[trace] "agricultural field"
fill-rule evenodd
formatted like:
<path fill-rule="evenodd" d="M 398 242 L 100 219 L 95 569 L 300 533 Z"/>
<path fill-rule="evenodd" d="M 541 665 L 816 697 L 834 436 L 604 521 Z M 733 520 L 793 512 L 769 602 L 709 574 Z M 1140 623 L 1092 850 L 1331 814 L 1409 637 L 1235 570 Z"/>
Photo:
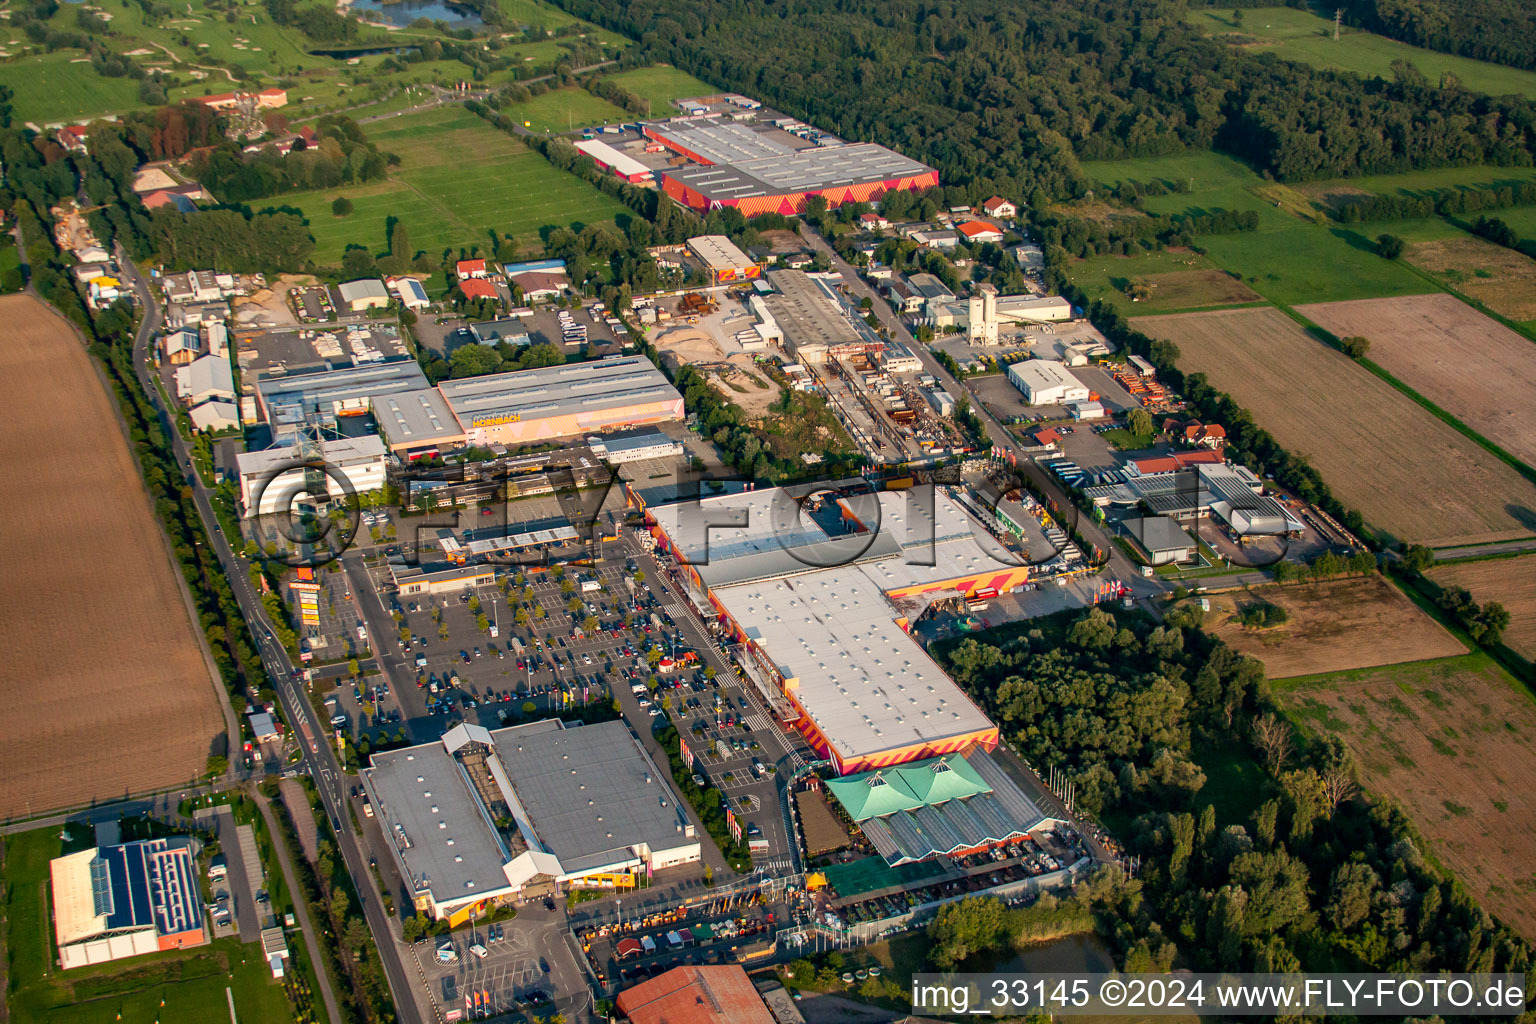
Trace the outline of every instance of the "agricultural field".
<path fill-rule="evenodd" d="M 1536 521 L 1536 487 L 1509 466 L 1363 367 L 1313 337 L 1283 313 L 1270 309 L 1243 309 L 1135 319 L 1133 325 L 1148 334 L 1173 341 L 1181 349 L 1180 367 L 1186 372 L 1203 372 L 1214 386 L 1230 394 L 1287 449 L 1309 459 L 1343 503 L 1359 510 L 1372 527 L 1402 540 L 1438 546 L 1529 536 Z"/>
<path fill-rule="evenodd" d="M 117 1021 L 215 1021 L 228 1019 L 231 995 L 240 1020 L 275 1022 L 291 1020 L 293 1015 L 281 983 L 272 980 L 264 961 L 233 937 L 215 940 L 208 945 L 60 972 L 54 966 L 53 928 L 48 908 L 49 860 L 93 845 L 89 828 L 70 828 L 71 842 L 62 841 L 59 828 L 45 828 L 5 837 L 3 875 L 11 894 L 6 906 L 10 988 L 6 1007 L 12 1024 L 113 1024 Z"/>
<path fill-rule="evenodd" d="M 1446 563 L 1433 567 L 1428 574 L 1431 580 L 1440 586 L 1465 588 L 1480 603 L 1496 601 L 1502 604 L 1510 614 L 1510 624 L 1503 633 L 1503 643 L 1517 654 L 1529 660 L 1536 661 L 1536 557 L 1516 557 Z"/>
<path fill-rule="evenodd" d="M 574 129 L 629 120 L 632 116 L 621 108 L 580 88 L 573 87 L 551 91 L 534 97 L 525 103 L 509 105 L 501 110 L 506 116 L 536 132 L 564 133 Z"/>
<path fill-rule="evenodd" d="M 1444 864 L 1490 911 L 1531 939 L 1536 936 L 1536 792 L 1529 782 L 1536 774 L 1536 707 L 1527 693 L 1486 655 L 1479 654 L 1310 678 L 1277 685 L 1275 692 L 1290 715 L 1305 726 L 1341 739 L 1355 756 L 1364 790 L 1397 802 L 1429 842 L 1428 853 Z"/>
<path fill-rule="evenodd" d="M 1130 256 L 1108 255 L 1085 260 L 1074 260 L 1068 269 L 1073 281 L 1095 298 L 1111 302 L 1125 314 L 1146 315 L 1262 301 L 1261 297 L 1231 275 L 1217 267 L 1202 255 L 1181 247 Z M 1134 303 L 1127 292 L 1134 282 L 1144 282 L 1151 290 L 1151 296 Z"/>
<path fill-rule="evenodd" d="M 621 72 L 607 78 L 651 103 L 651 116 L 664 117 L 677 112 L 671 102 L 677 99 L 699 97 L 715 93 L 719 90 L 681 70 L 665 64 Z"/>
<path fill-rule="evenodd" d="M 393 216 L 404 222 L 414 248 L 436 257 L 444 248 L 487 244 L 489 229 L 517 238 L 526 249 L 537 249 L 539 228 L 577 223 L 611 223 L 628 209 L 579 178 L 553 168 L 543 157 L 459 106 L 449 106 L 373 123 L 368 136 L 383 150 L 402 157 L 387 180 L 339 189 L 277 196 L 269 204 L 295 207 L 305 213 L 317 243 L 315 258 L 318 263 L 339 263 L 347 245 L 356 243 L 380 253 L 387 248 L 386 221 Z M 354 213 L 338 218 L 332 214 L 332 200 L 343 195 L 353 200 Z"/>
<path fill-rule="evenodd" d="M 1529 399 L 1536 386 L 1536 344 L 1450 295 L 1435 295 L 1299 306 L 1295 311 L 1338 337 L 1365 336 L 1372 342 L 1368 358 L 1406 385 L 1496 445 L 1530 465 L 1536 466 L 1536 412 Z M 1536 290 L 1536 279 L 1521 282 L 1527 290 Z M 1511 252 L 1531 267 L 1531 260 Z M 1498 252 L 1510 252 L 1491 245 Z"/>
<path fill-rule="evenodd" d="M 1248 591 L 1210 595 L 1211 609 L 1206 614 L 1206 629 L 1237 650 L 1261 659 L 1271 680 L 1454 656 L 1465 653 L 1465 647 L 1382 576 L 1374 575 L 1296 586 L 1270 586 Z M 1277 605 L 1288 614 L 1284 624 L 1260 629 L 1248 629 L 1236 622 L 1236 611 L 1258 603 Z"/>
<path fill-rule="evenodd" d="M 1255 212 L 1260 220 L 1256 231 L 1199 236 L 1199 244 L 1213 265 L 1238 275 L 1241 281 L 1264 299 L 1283 305 L 1309 301 L 1331 301 L 1419 293 L 1435 289 L 1409 267 L 1376 256 L 1372 235 L 1326 223 L 1307 198 L 1285 187 L 1266 182 L 1240 161 L 1211 151 L 1164 157 L 1086 162 L 1084 172 L 1107 188 L 1126 181 L 1149 183 L 1155 181 L 1187 190 L 1144 198 L 1144 208 L 1150 213 L 1165 214 L 1222 209 Z"/>
<path fill-rule="evenodd" d="M 1225 36 L 1250 53 L 1268 52 L 1320 68 L 1353 72 L 1363 76 L 1393 80 L 1392 61 L 1406 60 L 1432 83 L 1438 83 L 1444 73 L 1454 75 L 1467 89 L 1498 95 L 1513 93 L 1536 99 L 1536 73 L 1415 47 L 1358 29 L 1344 28 L 1338 40 L 1333 39 L 1333 21 L 1307 11 L 1283 7 L 1244 9 L 1240 23 L 1235 22 L 1230 11 L 1209 9 L 1190 10 L 1185 17 L 1209 35 Z"/>
<path fill-rule="evenodd" d="M 14 513 L 0 518 L 0 543 L 11 553 L 7 587 L 0 588 L 0 641 L 7 653 L 6 714 L 0 717 L 0 817 L 19 816 L 183 783 L 200 775 L 225 725 L 218 702 L 222 691 L 200 651 L 165 545 L 106 392 L 76 335 L 40 301 L 28 295 L 0 297 L 0 321 L 7 323 L 8 343 L 0 348 L 0 402 L 9 412 L 0 422 L 0 436 L 13 459 Z"/>

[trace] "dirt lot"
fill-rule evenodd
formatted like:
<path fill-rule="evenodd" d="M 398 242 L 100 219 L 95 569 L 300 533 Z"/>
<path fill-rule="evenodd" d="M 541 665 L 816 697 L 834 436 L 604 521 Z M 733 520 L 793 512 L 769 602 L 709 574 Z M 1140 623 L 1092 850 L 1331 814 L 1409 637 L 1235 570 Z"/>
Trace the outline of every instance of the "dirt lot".
<path fill-rule="evenodd" d="M 1250 591 L 1211 595 L 1206 627 L 1237 650 L 1264 660 L 1269 678 L 1285 678 L 1453 656 L 1466 652 L 1464 646 L 1383 578 L 1377 575 L 1301 586 L 1265 587 Z M 1263 601 L 1282 607 L 1290 616 L 1285 624 L 1262 629 L 1246 629 L 1233 618 L 1237 610 Z"/>
<path fill-rule="evenodd" d="M 1536 320 L 1536 261 L 1521 253 L 1472 236 L 1434 241 L 1420 242 L 1409 247 L 1406 257 L 1409 262 L 1436 275 L 1457 291 L 1481 302 L 1496 312 L 1517 321 Z"/>
<path fill-rule="evenodd" d="M 0 297 L 0 322 L 7 324 L 7 343 L 0 347 L 0 449 L 11 454 L 12 510 L 0 518 L 0 546 L 10 553 L 5 585 L 0 587 L 0 640 L 8 658 L 0 687 L 6 712 L 0 719 L 0 818 L 21 815 L 177 784 L 200 774 L 223 722 L 212 682 L 196 642 L 161 537 L 108 398 L 84 349 L 63 322 L 30 296 Z"/>
<path fill-rule="evenodd" d="M 685 326 L 672 328 L 656 336 L 654 343 L 660 353 L 672 353 L 683 363 L 707 370 L 710 383 L 728 400 L 740 406 L 748 417 L 755 418 L 765 415 L 779 396 L 779 390 L 757 368 L 750 356 L 740 351 L 727 356 L 722 345 L 706 331 L 697 327 Z"/>
<path fill-rule="evenodd" d="M 1363 300 L 1296 307 L 1299 313 L 1338 336 L 1362 335 L 1371 341 L 1369 358 L 1407 385 L 1497 445 L 1531 465 L 1536 465 L 1536 413 L 1530 398 L 1536 388 L 1536 344 L 1451 296 L 1443 294 Z M 1533 272 L 1529 287 L 1536 296 L 1536 276 Z"/>
<path fill-rule="evenodd" d="M 1315 339 L 1285 315 L 1274 309 L 1244 309 L 1135 319 L 1134 326 L 1149 334 L 1176 342 L 1183 370 L 1204 372 L 1215 386 L 1229 393 L 1289 450 L 1307 457 L 1345 504 L 1358 509 L 1372 526 L 1404 540 L 1439 546 L 1528 536 L 1536 524 L 1536 488 L 1515 471 L 1364 368 Z"/>
<path fill-rule="evenodd" d="M 1527 557 L 1445 564 L 1432 569 L 1428 575 L 1434 582 L 1443 586 L 1459 586 L 1470 592 L 1479 603 L 1495 600 L 1503 604 L 1510 615 L 1510 624 L 1503 634 L 1504 641 L 1509 648 L 1527 659 L 1536 660 L 1536 557 Z"/>
<path fill-rule="evenodd" d="M 1443 862 L 1489 910 L 1531 939 L 1536 937 L 1536 778 L 1536 704 L 1485 656 L 1476 656 L 1348 673 L 1279 692 L 1280 698 L 1296 717 L 1308 720 L 1317 729 L 1340 737 L 1356 756 L 1364 789 L 1398 802 L 1432 846 L 1429 852 Z"/>

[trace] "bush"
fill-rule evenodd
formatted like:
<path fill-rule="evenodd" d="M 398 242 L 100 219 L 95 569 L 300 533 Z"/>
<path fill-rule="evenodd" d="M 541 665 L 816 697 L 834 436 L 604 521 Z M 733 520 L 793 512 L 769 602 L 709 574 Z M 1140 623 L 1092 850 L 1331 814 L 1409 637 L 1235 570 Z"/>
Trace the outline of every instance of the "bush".
<path fill-rule="evenodd" d="M 1405 243 L 1402 238 L 1388 233 L 1383 233 L 1376 238 L 1377 254 L 1388 260 L 1395 260 L 1402 256 L 1405 249 Z"/>
<path fill-rule="evenodd" d="M 1349 336 L 1341 339 L 1340 344 L 1341 351 L 1352 359 L 1361 360 L 1368 354 L 1370 347 L 1370 341 L 1362 336 Z"/>
<path fill-rule="evenodd" d="M 343 195 L 335 199 L 332 204 L 332 211 L 334 216 L 341 217 L 349 216 L 353 212 L 354 208 L 352 201 Z"/>

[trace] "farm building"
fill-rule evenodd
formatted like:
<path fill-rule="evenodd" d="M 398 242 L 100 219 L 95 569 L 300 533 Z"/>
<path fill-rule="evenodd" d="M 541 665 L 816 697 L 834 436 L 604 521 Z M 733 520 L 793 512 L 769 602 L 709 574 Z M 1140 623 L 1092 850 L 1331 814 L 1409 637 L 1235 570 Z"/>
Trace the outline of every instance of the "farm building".
<path fill-rule="evenodd" d="M 1196 546 L 1188 534 L 1172 519 L 1165 516 L 1149 516 L 1125 520 L 1121 525 L 1153 565 L 1159 565 L 1188 561 L 1192 556 Z"/>
<path fill-rule="evenodd" d="M 438 386 L 472 445 L 523 444 L 679 420 L 684 417 L 683 398 L 653 364 L 643 356 L 622 356 L 587 362 L 539 368 L 443 382 Z"/>
<path fill-rule="evenodd" d="M 758 277 L 761 271 L 757 263 L 724 235 L 696 236 L 687 240 L 687 247 L 705 267 L 713 284 L 745 280 Z"/>
<path fill-rule="evenodd" d="M 651 182 L 654 177 L 654 171 L 633 157 L 600 140 L 590 139 L 574 143 L 577 149 L 591 158 L 599 167 L 632 184 L 643 184 Z"/>
<path fill-rule="evenodd" d="M 666 780 L 621 720 L 568 729 L 555 719 L 491 731 L 468 723 L 453 728 L 435 742 L 377 754 L 361 776 L 419 911 L 457 925 L 472 914 L 527 896 L 554 893 L 570 887 L 630 887 L 643 874 L 700 860 L 701 844 Z"/>
<path fill-rule="evenodd" d="M 852 143 L 798 149 L 745 125 L 708 118 L 680 118 L 643 126 L 645 136 L 690 160 L 695 165 L 661 170 L 661 188 L 675 200 L 701 213 L 724 207 L 735 207 L 749 218 L 765 212 L 800 213 L 811 195 L 821 195 L 832 208 L 847 202 L 873 202 L 892 190 L 918 191 L 938 184 L 938 171 L 873 143 Z"/>
<path fill-rule="evenodd" d="M 1089 389 L 1078 381 L 1062 363 L 1056 361 L 1032 359 L 1011 364 L 1008 370 L 1009 380 L 1020 390 L 1029 405 L 1060 405 L 1089 399 Z"/>
<path fill-rule="evenodd" d="M 749 976 L 740 965 L 679 966 L 618 993 L 616 1002 L 619 1010 L 631 1024 L 676 1024 L 687 1021 L 691 1024 L 775 1024 L 775 1017 L 769 1011 Z"/>
<path fill-rule="evenodd" d="M 351 312 L 361 312 L 374 308 L 383 308 L 389 304 L 389 293 L 382 281 L 377 279 L 362 279 L 341 284 L 336 288 L 340 299 L 340 305 Z"/>
<path fill-rule="evenodd" d="M 795 499 L 774 488 L 646 509 L 659 546 L 678 553 L 685 583 L 742 647 L 749 677 L 781 719 L 792 724 L 842 775 L 997 744 L 997 729 L 907 632 L 907 626 L 937 600 L 1011 590 L 1030 579 L 1031 568 L 1005 561 L 978 540 L 986 531 L 944 492 L 935 493 L 932 511 L 910 510 L 904 497 L 892 492 L 834 501 L 813 520 L 801 518 Z"/>
<path fill-rule="evenodd" d="M 236 454 L 243 515 L 248 517 L 289 512 L 294 498 L 306 491 L 306 468 L 300 461 L 300 451 L 292 445 Z M 338 474 L 357 495 L 378 490 L 384 486 L 386 473 L 386 449 L 380 437 L 369 435 L 364 437 L 332 439 L 321 442 L 321 455 L 329 471 L 323 475 L 330 500 L 346 501 L 346 487 L 331 474 Z"/>
<path fill-rule="evenodd" d="M 983 749 L 964 754 L 952 754 L 825 781 L 826 788 L 888 864 L 895 866 L 946 856 L 963 856 L 1017 840 L 1053 822 L 1030 800 Z"/>
<path fill-rule="evenodd" d="M 61 965 L 67 969 L 160 951 L 204 944 L 207 939 L 191 841 L 184 837 L 170 837 L 97 847 L 57 858 L 50 863 L 55 936 Z"/>

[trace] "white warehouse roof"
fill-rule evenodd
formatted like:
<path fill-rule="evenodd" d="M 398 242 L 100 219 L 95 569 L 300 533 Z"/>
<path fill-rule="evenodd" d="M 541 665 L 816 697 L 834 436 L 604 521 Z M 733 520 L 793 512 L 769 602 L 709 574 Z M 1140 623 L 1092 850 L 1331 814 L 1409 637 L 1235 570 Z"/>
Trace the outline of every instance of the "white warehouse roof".
<path fill-rule="evenodd" d="M 578 150 L 590 156 L 601 165 L 627 177 L 633 175 L 649 175 L 653 170 L 634 158 L 598 139 L 578 141 L 575 145 Z"/>

